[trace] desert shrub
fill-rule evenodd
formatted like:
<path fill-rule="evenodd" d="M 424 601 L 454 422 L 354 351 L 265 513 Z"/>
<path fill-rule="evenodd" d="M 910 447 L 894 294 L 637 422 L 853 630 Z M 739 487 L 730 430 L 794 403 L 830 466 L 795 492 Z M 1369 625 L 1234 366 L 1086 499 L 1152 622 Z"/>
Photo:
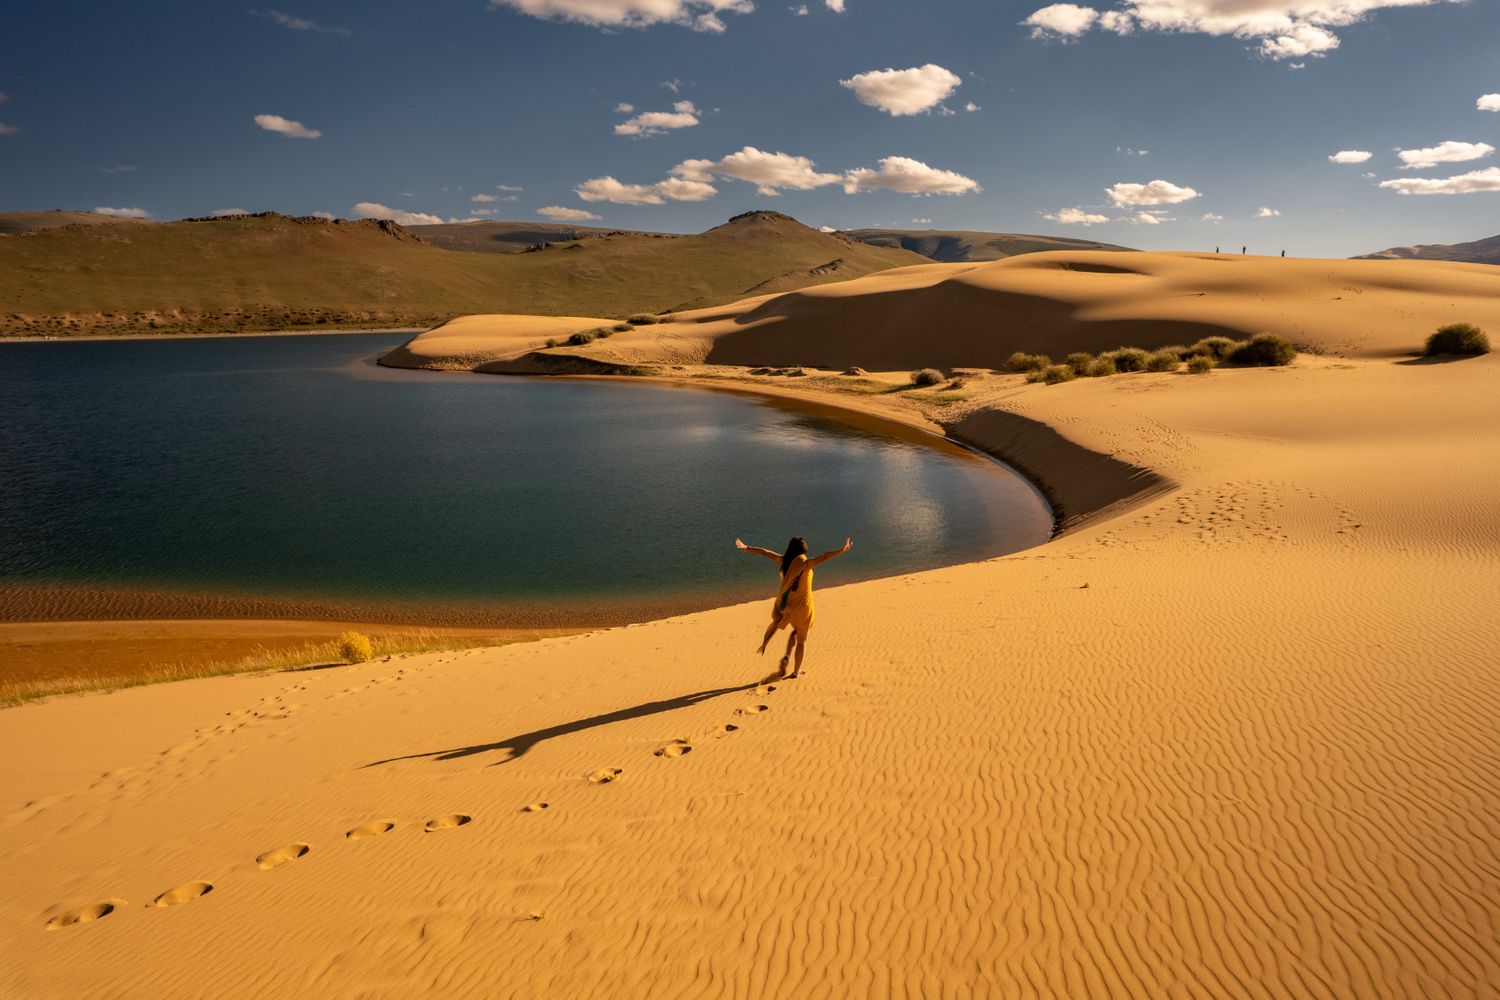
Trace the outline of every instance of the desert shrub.
<path fill-rule="evenodd" d="M 657 315 L 641 313 L 632 315 L 627 318 L 627 323 L 634 326 L 649 325 L 653 325 L 662 321 Z"/>
<path fill-rule="evenodd" d="M 571 346 L 584 346 L 596 340 L 594 331 L 581 331 L 572 334 L 568 337 L 566 343 Z"/>
<path fill-rule="evenodd" d="M 1017 373 L 1028 372 L 1037 372 L 1045 369 L 1052 364 L 1051 360 L 1047 355 L 1031 354 L 1016 352 L 1009 357 L 1005 364 L 1006 371 Z"/>
<path fill-rule="evenodd" d="M 1182 361 L 1176 350 L 1168 349 L 1152 353 L 1146 361 L 1146 371 L 1160 373 L 1177 371 L 1182 366 Z"/>
<path fill-rule="evenodd" d="M 1085 352 L 1075 352 L 1070 354 L 1065 358 L 1064 363 L 1073 370 L 1075 374 L 1081 377 L 1088 374 L 1095 360 L 1093 356 Z"/>
<path fill-rule="evenodd" d="M 347 631 L 338 636 L 336 642 L 339 654 L 343 661 L 349 663 L 360 663 L 365 662 L 372 658 L 374 651 L 370 638 L 363 634 L 355 631 Z"/>
<path fill-rule="evenodd" d="M 868 374 L 866 370 L 857 366 L 852 366 L 843 370 L 843 374 L 849 376 L 863 376 Z"/>
<path fill-rule="evenodd" d="M 558 343 L 556 338 L 547 338 L 545 341 L 545 346 L 548 348 L 552 348 L 556 347 Z"/>
<path fill-rule="evenodd" d="M 1210 354 L 1194 354 L 1187 362 L 1187 371 L 1192 374 L 1205 374 L 1213 370 L 1217 365 L 1216 359 Z"/>
<path fill-rule="evenodd" d="M 1148 352 L 1139 348 L 1130 348 L 1122 347 L 1114 351 L 1101 355 L 1101 357 L 1106 357 L 1114 363 L 1118 372 L 1126 373 L 1144 371 L 1150 356 Z"/>
<path fill-rule="evenodd" d="M 924 368 L 911 372 L 911 385 L 920 387 L 936 385 L 943 381 L 943 375 L 939 370 L 931 368 Z"/>
<path fill-rule="evenodd" d="M 1113 360 L 1105 357 L 1101 357 L 1094 360 L 1085 374 L 1089 377 L 1104 377 L 1116 374 L 1117 370 L 1116 366 Z"/>
<path fill-rule="evenodd" d="M 1223 362 L 1231 352 L 1242 343 L 1223 336 L 1210 336 L 1197 341 L 1188 349 L 1189 355 L 1208 355 L 1217 362 Z"/>
<path fill-rule="evenodd" d="M 966 384 L 966 380 L 963 378 L 953 378 L 945 388 L 949 390 L 956 390 L 964 388 Z"/>
<path fill-rule="evenodd" d="M 596 339 L 607 339 L 613 335 L 615 331 L 612 328 L 600 327 L 587 332 L 594 334 Z"/>
<path fill-rule="evenodd" d="M 1186 346 L 1178 344 L 1162 347 L 1157 349 L 1154 353 L 1170 353 L 1184 361 L 1196 352 Z"/>
<path fill-rule="evenodd" d="M 1077 376 L 1073 368 L 1065 364 L 1047 366 L 1047 368 L 1029 373 L 1027 377 L 1028 382 L 1036 383 L 1040 382 L 1051 385 L 1074 380 Z"/>
<path fill-rule="evenodd" d="M 1280 366 L 1290 364 L 1297 356 L 1296 348 L 1286 339 L 1267 333 L 1261 333 L 1236 346 L 1226 359 L 1229 364 L 1245 366 Z"/>
<path fill-rule="evenodd" d="M 1491 348 L 1486 334 L 1471 323 L 1456 323 L 1442 327 L 1428 337 L 1425 345 L 1424 354 L 1429 356 L 1442 354 L 1459 355 L 1481 355 L 1490 352 Z"/>
<path fill-rule="evenodd" d="M 626 332 L 633 328 L 629 323 L 619 323 L 612 328 L 613 332 Z"/>

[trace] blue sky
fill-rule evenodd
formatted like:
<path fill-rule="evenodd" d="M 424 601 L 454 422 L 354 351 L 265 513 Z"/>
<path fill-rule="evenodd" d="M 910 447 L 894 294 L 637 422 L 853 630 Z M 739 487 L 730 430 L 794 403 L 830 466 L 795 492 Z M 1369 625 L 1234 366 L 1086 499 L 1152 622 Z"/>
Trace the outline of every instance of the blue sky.
<path fill-rule="evenodd" d="M 843 5 L 734 0 L 274 0 L 277 6 L 170 0 L 137 3 L 3 0 L 0 4 L 0 209 L 137 208 L 160 220 L 234 209 L 314 213 L 534 219 L 588 212 L 602 225 L 692 232 L 752 208 L 776 208 L 815 226 L 977 229 L 1078 235 L 1153 249 L 1251 248 L 1252 252 L 1342 256 L 1401 244 L 1468 240 L 1500 233 L 1500 126 L 1500 65 L 1500 3 L 1487 0 L 1105 0 L 1080 5 L 1002 0 L 844 0 Z M 1339 151 L 1371 154 L 1364 162 L 1330 163 Z M 648 112 L 668 128 L 626 124 Z"/>

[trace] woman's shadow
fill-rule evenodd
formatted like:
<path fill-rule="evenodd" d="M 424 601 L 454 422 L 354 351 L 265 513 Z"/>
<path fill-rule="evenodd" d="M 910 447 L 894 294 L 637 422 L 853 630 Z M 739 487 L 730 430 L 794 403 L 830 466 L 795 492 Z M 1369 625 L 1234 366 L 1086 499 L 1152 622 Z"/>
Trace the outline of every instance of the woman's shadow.
<path fill-rule="evenodd" d="M 563 736 L 614 723 L 689 707 L 720 696 L 753 690 L 758 684 L 750 683 L 744 685 L 707 690 L 643 704 L 561 724 L 490 743 L 398 756 L 368 763 L 364 768 L 408 760 L 429 758 L 440 761 L 449 761 L 494 751 L 507 751 L 507 756 L 488 766 L 514 761 L 537 744 L 553 738 Z"/>

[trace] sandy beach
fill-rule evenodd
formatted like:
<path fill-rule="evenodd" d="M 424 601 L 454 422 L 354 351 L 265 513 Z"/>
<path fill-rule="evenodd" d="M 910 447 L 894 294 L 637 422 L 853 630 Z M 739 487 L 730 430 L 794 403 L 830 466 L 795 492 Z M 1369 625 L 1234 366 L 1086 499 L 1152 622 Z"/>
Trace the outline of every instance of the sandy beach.
<path fill-rule="evenodd" d="M 1329 997 L 1493 996 L 1500 983 L 1500 683 L 1499 359 L 1414 360 L 1423 338 L 1440 323 L 1469 320 L 1500 335 L 1500 274 L 1485 265 L 1061 253 L 976 265 L 929 265 L 699 312 L 574 349 L 541 346 L 574 324 L 480 317 L 421 337 L 390 361 L 416 367 L 557 373 L 652 365 L 661 377 L 776 391 L 934 427 L 1012 462 L 1047 492 L 1065 529 L 1051 543 L 1001 559 L 822 590 L 804 678 L 757 685 L 775 662 L 754 656 L 767 601 L 494 649 L 399 657 L 317 671 L 219 678 L 47 701 L 0 713 L 0 845 L 1 993 L 17 996 Z M 1045 387 L 989 371 L 1013 351 L 1148 347 L 1266 329 L 1297 341 L 1304 352 L 1291 367 L 1112 376 Z M 950 396 L 879 391 L 922 364 L 974 370 Z M 804 377 L 746 375 L 753 365 L 821 366 Z"/>

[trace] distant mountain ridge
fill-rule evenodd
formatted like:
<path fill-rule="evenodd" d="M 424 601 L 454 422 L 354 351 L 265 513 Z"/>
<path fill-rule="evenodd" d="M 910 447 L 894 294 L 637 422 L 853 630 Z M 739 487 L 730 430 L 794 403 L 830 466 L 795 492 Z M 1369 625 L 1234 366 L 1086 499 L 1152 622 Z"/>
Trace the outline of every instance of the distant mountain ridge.
<path fill-rule="evenodd" d="M 1029 253 L 1071 250 L 1133 251 L 1134 248 L 1076 238 L 1023 234 L 970 231 L 871 229 L 845 230 L 846 235 L 873 245 L 903 248 L 940 262 L 974 262 L 996 260 Z"/>
<path fill-rule="evenodd" d="M 1463 262 L 1500 265 L 1500 234 L 1471 242 L 1449 245 L 1434 244 L 1397 247 L 1359 256 L 1353 259 L 1410 259 Z"/>

